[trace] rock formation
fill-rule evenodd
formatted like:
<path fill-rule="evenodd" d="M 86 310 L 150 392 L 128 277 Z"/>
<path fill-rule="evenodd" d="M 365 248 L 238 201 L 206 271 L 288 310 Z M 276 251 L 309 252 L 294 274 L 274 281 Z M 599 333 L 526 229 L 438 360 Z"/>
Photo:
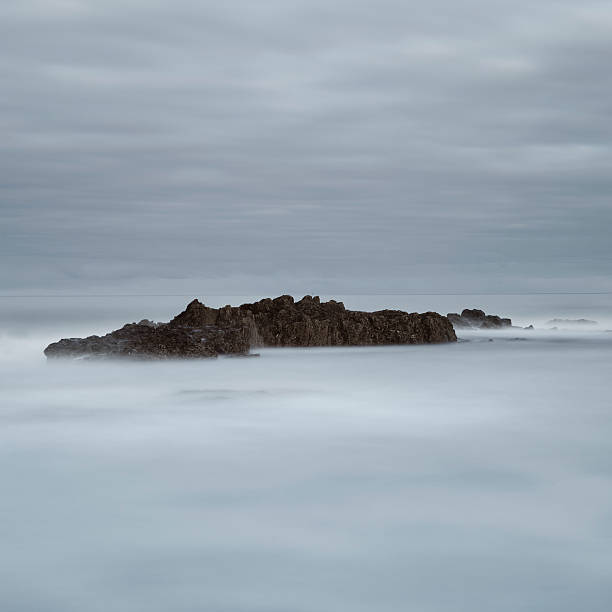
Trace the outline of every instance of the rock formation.
<path fill-rule="evenodd" d="M 193 358 L 215 357 L 221 354 L 247 354 L 250 348 L 250 339 L 246 329 L 242 327 L 206 325 L 195 327 L 167 324 L 153 324 L 149 322 L 127 324 L 104 336 L 90 336 L 86 338 L 77 338 L 63 339 L 58 342 L 50 344 L 44 351 L 47 357 L 93 358 L 104 358 L 127 357 L 144 359 Z"/>
<path fill-rule="evenodd" d="M 571 327 L 590 326 L 594 326 L 599 325 L 597 321 L 590 320 L 582 318 L 580 319 L 566 319 L 556 318 L 547 322 L 546 325 L 551 326 L 567 326 Z"/>
<path fill-rule="evenodd" d="M 500 329 L 512 327 L 512 321 L 508 318 L 502 318 L 496 315 L 486 315 L 484 311 L 477 309 L 464 309 L 461 314 L 455 313 L 448 313 L 447 317 L 451 322 L 455 329 Z"/>
<path fill-rule="evenodd" d="M 286 295 L 273 299 L 267 298 L 251 304 L 244 304 L 238 307 L 227 306 L 217 309 L 208 307 L 194 299 L 185 310 L 168 323 L 154 323 L 147 321 L 129 324 L 104 336 L 64 339 L 49 345 L 45 350 L 46 357 L 127 357 L 151 359 L 213 357 L 219 355 L 246 355 L 252 347 L 263 346 L 286 347 L 339 346 L 439 343 L 456 341 L 456 336 L 450 320 L 433 311 L 422 314 L 391 310 L 364 312 L 347 310 L 342 303 L 332 300 L 322 303 L 318 297 L 306 296 L 296 303 L 291 296 Z"/>

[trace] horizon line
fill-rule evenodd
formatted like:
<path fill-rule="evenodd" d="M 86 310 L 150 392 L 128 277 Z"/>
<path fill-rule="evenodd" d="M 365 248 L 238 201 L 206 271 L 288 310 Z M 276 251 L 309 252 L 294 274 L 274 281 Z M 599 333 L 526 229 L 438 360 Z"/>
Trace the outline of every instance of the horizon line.
<path fill-rule="evenodd" d="M 546 295 L 611 295 L 612 291 L 561 291 L 539 292 L 386 292 L 377 292 L 373 293 L 361 292 L 345 292 L 339 291 L 337 295 L 350 296 L 468 296 L 474 295 L 489 296 L 523 296 Z M 0 294 L 0 298 L 72 298 L 131 297 L 192 297 L 196 295 L 204 295 L 214 297 L 235 297 L 251 295 L 262 295 L 247 292 L 239 293 L 197 293 L 114 293 L 94 294 Z M 322 292 L 323 295 L 331 295 L 330 293 Z"/>

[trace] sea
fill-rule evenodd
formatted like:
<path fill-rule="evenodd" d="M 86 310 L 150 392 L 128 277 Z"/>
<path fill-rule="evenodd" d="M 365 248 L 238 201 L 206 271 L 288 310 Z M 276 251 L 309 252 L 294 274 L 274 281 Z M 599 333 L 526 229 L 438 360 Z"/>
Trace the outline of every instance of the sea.
<path fill-rule="evenodd" d="M 58 338 L 102 334 L 140 318 L 168 321 L 195 297 L 212 306 L 235 305 L 264 296 L 120 296 L 0 296 L 0 611 L 5 612 L 441 612 L 609 612 L 612 608 L 612 294 L 540 294 L 528 295 L 333 295 L 351 309 L 455 312 L 470 306 L 511 318 L 520 329 L 458 332 L 459 342 L 445 345 L 290 349 L 261 349 L 259 358 L 153 362 L 47 362 L 41 351 Z M 595 324 L 548 323 L 554 319 L 591 319 Z"/>

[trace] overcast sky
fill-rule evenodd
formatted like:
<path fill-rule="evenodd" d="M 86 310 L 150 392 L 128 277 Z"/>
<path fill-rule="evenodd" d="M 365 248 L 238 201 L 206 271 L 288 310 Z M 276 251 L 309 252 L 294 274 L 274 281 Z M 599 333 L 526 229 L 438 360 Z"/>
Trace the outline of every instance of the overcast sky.
<path fill-rule="evenodd" d="M 274 0 L 214 2 L 203 0 L 3 0 L 0 4 L 0 207 L 0 291 L 229 291 L 263 293 L 281 291 L 558 291 L 612 290 L 612 3 L 587 0 L 427 0 Z"/>

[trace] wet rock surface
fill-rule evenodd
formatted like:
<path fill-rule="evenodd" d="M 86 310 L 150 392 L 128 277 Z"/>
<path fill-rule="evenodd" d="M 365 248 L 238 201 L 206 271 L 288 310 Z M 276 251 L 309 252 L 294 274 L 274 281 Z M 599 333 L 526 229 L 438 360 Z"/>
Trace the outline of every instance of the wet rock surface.
<path fill-rule="evenodd" d="M 47 357 L 95 358 L 124 357 L 148 359 L 215 357 L 219 355 L 248 355 L 251 348 L 265 346 L 278 347 L 351 346 L 442 343 L 457 341 L 453 326 L 448 318 L 433 312 L 419 314 L 393 310 L 366 312 L 347 310 L 340 301 L 321 302 L 318 297 L 307 296 L 296 302 L 289 294 L 273 299 L 267 298 L 257 302 L 234 307 L 211 308 L 194 299 L 185 310 L 168 323 L 155 323 L 145 320 L 127 325 L 104 336 L 64 339 L 50 345 L 44 350 Z"/>
<path fill-rule="evenodd" d="M 103 336 L 63 339 L 58 342 L 50 344 L 44 351 L 47 357 L 91 358 L 113 358 L 128 357 L 138 359 L 196 358 L 215 357 L 222 354 L 247 354 L 250 348 L 248 335 L 243 328 L 222 328 L 212 325 L 205 325 L 198 328 L 160 324 L 154 326 L 132 323 Z"/>
<path fill-rule="evenodd" d="M 448 313 L 447 317 L 451 322 L 455 329 L 502 329 L 512 327 L 512 322 L 510 318 L 503 318 L 496 315 L 487 315 L 484 311 L 477 309 L 464 309 L 461 314 L 455 313 Z"/>
<path fill-rule="evenodd" d="M 394 310 L 367 312 L 347 310 L 342 302 L 333 301 L 321 302 L 318 297 L 306 296 L 296 303 L 291 296 L 286 295 L 275 299 L 265 299 L 255 303 L 240 305 L 240 311 L 250 313 L 254 320 L 259 342 L 265 346 L 329 346 L 439 343 L 456 341 L 454 330 L 447 318 L 437 313 L 431 312 L 420 314 Z"/>

